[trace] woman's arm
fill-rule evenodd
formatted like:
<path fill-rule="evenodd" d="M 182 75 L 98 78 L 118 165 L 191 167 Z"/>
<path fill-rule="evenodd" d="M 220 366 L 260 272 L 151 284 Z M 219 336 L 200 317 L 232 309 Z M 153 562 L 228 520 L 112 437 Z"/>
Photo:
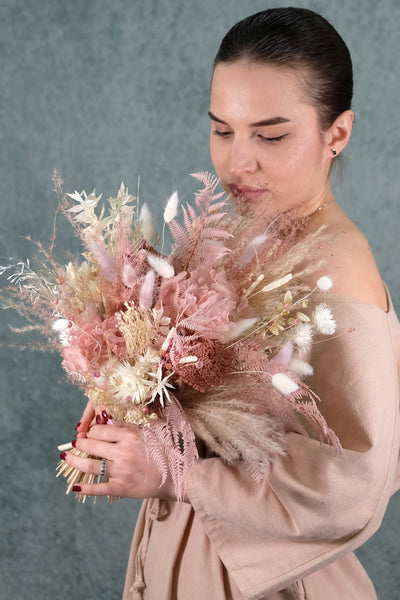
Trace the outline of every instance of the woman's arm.
<path fill-rule="evenodd" d="M 378 529 L 393 487 L 399 453 L 398 379 L 388 315 L 374 305 L 342 301 L 330 303 L 338 324 L 335 337 L 314 345 L 313 362 L 316 374 L 310 384 L 322 400 L 319 407 L 343 444 L 342 453 L 308 438 L 292 433 L 287 436 L 287 453 L 273 464 L 269 478 L 261 486 L 253 480 L 242 462 L 229 467 L 215 458 L 200 460 L 194 466 L 189 477 L 187 495 L 222 561 L 246 598 L 257 598 L 285 587 L 360 545 Z M 399 325 L 392 312 L 397 337 L 400 337 Z"/>

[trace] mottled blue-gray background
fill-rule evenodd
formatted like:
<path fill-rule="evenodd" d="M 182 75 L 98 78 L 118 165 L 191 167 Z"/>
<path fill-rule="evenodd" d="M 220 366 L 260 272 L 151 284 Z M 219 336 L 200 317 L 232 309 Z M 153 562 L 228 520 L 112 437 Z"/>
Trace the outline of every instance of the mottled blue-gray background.
<path fill-rule="evenodd" d="M 208 149 L 208 95 L 212 60 L 222 36 L 235 21 L 262 8 L 286 5 L 281 2 L 223 0 L 0 0 L 0 265 L 10 256 L 27 257 L 34 248 L 18 236 L 29 235 L 45 242 L 51 233 L 56 197 L 52 190 L 51 173 L 56 166 L 67 191 L 97 188 L 107 196 L 116 191 L 122 179 L 135 193 L 139 174 L 141 197 L 157 214 L 170 193 L 177 188 L 185 200 L 190 198 L 194 187 L 187 173 L 210 168 Z M 0 348 L 1 450 L 0 454 L 1 598 L 52 600 L 112 600 L 120 598 L 129 545 L 139 503 L 126 500 L 111 506 L 105 503 L 80 505 L 64 494 L 65 484 L 54 477 L 57 444 L 71 440 L 84 403 L 81 393 L 65 383 L 57 356 Z M 396 306 L 400 309 L 398 206 L 399 172 L 399 52 L 400 0 L 306 0 L 290 2 L 322 13 L 338 28 L 351 49 L 355 68 L 355 110 L 357 119 L 342 178 L 335 181 L 335 193 L 347 212 L 367 234 Z M 394 497 L 380 532 L 359 551 L 382 600 L 400 599 L 400 543 L 400 497 Z M 75 246 L 68 223 L 59 225 L 58 256 Z M 1 341 L 11 342 L 14 336 L 7 327 L 8 314 L 0 313 Z"/>

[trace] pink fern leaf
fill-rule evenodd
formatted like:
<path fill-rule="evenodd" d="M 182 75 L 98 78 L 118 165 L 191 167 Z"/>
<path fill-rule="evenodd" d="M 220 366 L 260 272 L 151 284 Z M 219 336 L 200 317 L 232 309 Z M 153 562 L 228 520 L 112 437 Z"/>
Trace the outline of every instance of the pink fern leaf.
<path fill-rule="evenodd" d="M 182 249 L 185 249 L 188 237 L 186 231 L 175 219 L 168 224 L 173 240 L 175 244 L 175 248 L 179 251 L 179 254 L 182 254 Z"/>
<path fill-rule="evenodd" d="M 193 222 L 197 220 L 197 215 L 195 212 L 193 216 L 193 214 L 194 210 L 188 204 L 187 208 L 183 207 L 182 206 L 182 210 L 184 218 L 184 223 L 186 230 L 188 238 L 189 237 L 194 234 L 193 233 L 192 229 L 193 225 Z"/>
<path fill-rule="evenodd" d="M 207 224 L 216 223 L 217 223 L 223 219 L 229 213 L 225 212 L 218 211 L 218 212 L 208 214 L 207 217 Z"/>
<path fill-rule="evenodd" d="M 186 214 L 188 220 L 190 219 L 193 221 L 195 221 L 197 217 L 197 214 L 193 207 L 189 204 L 187 204 L 187 208 L 183 210 Z"/>
<path fill-rule="evenodd" d="M 228 204 L 225 200 L 224 201 L 218 202 L 213 202 L 213 203 L 210 207 L 209 213 L 213 214 L 223 214 L 225 215 L 227 213 L 221 213 L 221 212 Z M 220 199 L 218 198 L 225 194 L 223 193 L 218 195 L 213 197 L 216 199 Z"/>
<path fill-rule="evenodd" d="M 190 175 L 202 183 L 204 187 L 210 189 L 213 193 L 219 183 L 219 179 L 216 175 L 206 171 L 200 171 L 202 172 L 192 173 Z"/>
<path fill-rule="evenodd" d="M 206 220 L 205 226 L 206 225 L 203 232 L 203 237 L 205 237 L 215 239 L 223 239 L 232 238 L 233 236 L 231 233 L 221 228 L 209 227 Z"/>
<path fill-rule="evenodd" d="M 148 428 L 144 428 L 143 433 L 147 449 L 162 477 L 162 485 L 169 475 L 173 482 L 178 502 L 182 501 L 185 493 L 187 476 L 190 468 L 198 457 L 198 453 L 194 433 L 177 399 L 171 394 L 171 402 L 165 407 L 163 418 L 158 419 Z"/>
<path fill-rule="evenodd" d="M 164 424 L 160 424 L 158 420 L 150 427 L 144 427 L 142 431 L 146 449 L 147 457 L 152 459 L 162 478 L 161 485 L 162 485 L 166 482 L 168 474 L 168 463 L 163 446 L 160 442 L 161 430 Z"/>
<path fill-rule="evenodd" d="M 211 240 L 205 240 L 202 242 L 200 242 L 198 250 L 198 262 L 201 264 L 212 265 L 216 263 L 220 259 L 229 253 L 230 251 L 229 249 L 215 241 Z"/>

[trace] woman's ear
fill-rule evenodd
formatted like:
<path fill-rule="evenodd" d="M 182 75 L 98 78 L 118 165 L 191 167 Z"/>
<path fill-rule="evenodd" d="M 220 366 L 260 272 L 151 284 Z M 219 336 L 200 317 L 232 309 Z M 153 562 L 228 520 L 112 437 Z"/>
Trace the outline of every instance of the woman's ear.
<path fill-rule="evenodd" d="M 354 113 L 350 110 L 346 110 L 338 116 L 326 133 L 326 139 L 332 156 L 338 155 L 345 147 L 350 139 L 354 117 Z"/>

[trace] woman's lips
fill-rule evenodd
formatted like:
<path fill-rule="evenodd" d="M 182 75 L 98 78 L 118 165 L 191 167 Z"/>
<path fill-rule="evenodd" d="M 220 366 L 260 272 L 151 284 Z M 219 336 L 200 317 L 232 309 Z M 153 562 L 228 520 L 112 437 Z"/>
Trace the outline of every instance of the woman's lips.
<path fill-rule="evenodd" d="M 231 194 L 235 197 L 243 200 L 247 200 L 251 201 L 256 199 L 267 191 L 266 189 L 252 187 L 250 186 L 245 186 L 241 185 L 231 184 L 229 187 Z"/>

